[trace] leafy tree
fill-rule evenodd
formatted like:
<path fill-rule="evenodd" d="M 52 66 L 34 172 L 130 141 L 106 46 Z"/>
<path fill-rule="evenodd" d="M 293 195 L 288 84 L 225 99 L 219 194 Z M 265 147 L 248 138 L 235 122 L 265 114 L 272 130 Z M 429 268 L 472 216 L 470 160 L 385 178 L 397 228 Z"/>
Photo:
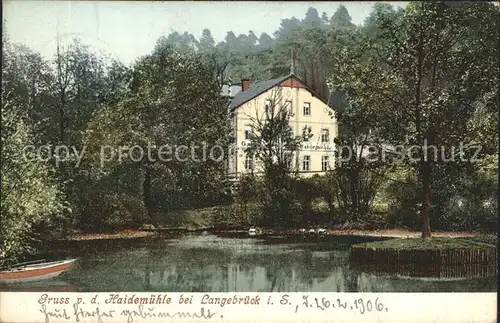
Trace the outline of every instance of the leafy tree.
<path fill-rule="evenodd" d="M 329 18 L 327 13 L 325 12 L 323 12 L 321 18 L 321 19 L 324 24 L 328 24 L 330 20 L 330 18 Z"/>
<path fill-rule="evenodd" d="M 237 42 L 237 38 L 233 31 L 228 31 L 226 35 L 225 40 L 226 45 L 230 47 L 234 46 Z"/>
<path fill-rule="evenodd" d="M 401 18 L 404 14 L 404 9 L 397 10 L 389 3 L 375 3 L 372 11 L 365 20 L 362 28 L 365 34 L 369 37 L 375 37 L 380 34 L 383 30 L 383 25 L 385 21 L 394 21 Z M 378 39 L 379 42 L 383 39 Z"/>
<path fill-rule="evenodd" d="M 182 52 L 187 53 L 192 52 L 196 50 L 198 46 L 198 42 L 195 37 L 191 34 L 187 32 L 181 34 L 177 31 L 173 31 L 166 37 L 162 36 L 158 41 L 158 45 L 162 46 L 166 45 L 170 45 L 174 47 L 178 50 Z"/>
<path fill-rule="evenodd" d="M 259 191 L 259 187 L 258 178 L 253 174 L 249 174 L 251 175 L 246 175 L 242 177 L 239 181 L 238 192 L 237 190 L 238 201 L 242 204 L 245 218 L 248 224 L 250 222 L 248 207 L 249 203 L 253 202 L 259 194 L 258 189 Z"/>
<path fill-rule="evenodd" d="M 384 148 L 381 142 L 374 134 L 379 116 L 376 110 L 350 104 L 344 107 L 338 107 L 335 115 L 339 124 L 339 134 L 334 140 L 336 146 L 341 148 L 335 154 L 336 165 L 330 176 L 335 189 L 334 196 L 340 211 L 347 215 L 349 220 L 356 224 L 366 219 L 370 214 L 372 204 L 377 193 L 380 188 L 387 169 L 386 160 L 381 160 L 377 152 Z M 349 93 L 355 97 L 356 93 Z"/>
<path fill-rule="evenodd" d="M 280 26 L 278 30 L 274 32 L 274 36 L 276 40 L 280 41 L 284 39 L 301 26 L 301 21 L 298 19 L 294 17 L 290 18 L 281 20 Z"/>
<path fill-rule="evenodd" d="M 106 104 L 114 103 L 121 98 L 127 93 L 129 85 L 132 75 L 132 70 L 119 61 L 114 58 L 107 67 L 103 82 L 104 91 L 101 97 L 101 103 Z"/>
<path fill-rule="evenodd" d="M 105 91 L 107 90 L 105 72 L 106 68 L 105 63 L 102 58 L 91 52 L 87 46 L 81 43 L 80 39 L 76 38 L 64 49 L 59 38 L 57 42 L 57 50 L 54 62 L 54 66 L 53 103 L 58 113 L 56 119 L 51 121 L 57 128 L 57 137 L 51 139 L 52 142 L 68 145 L 75 145 L 81 148 L 81 135 L 93 113 L 100 108 L 100 104 L 104 102 L 104 98 L 109 95 Z"/>
<path fill-rule="evenodd" d="M 209 29 L 205 28 L 202 33 L 201 37 L 198 44 L 199 48 L 200 51 L 205 52 L 210 52 L 214 49 L 215 45 L 215 41 Z"/>
<path fill-rule="evenodd" d="M 302 217 L 302 222 L 305 224 L 315 220 L 312 216 L 312 205 L 313 201 L 318 195 L 318 188 L 317 181 L 309 178 L 297 178 L 292 182 L 295 198 L 301 205 Z"/>
<path fill-rule="evenodd" d="M 259 39 L 251 29 L 248 33 L 247 39 L 247 43 L 248 45 L 251 49 L 252 50 L 254 49 L 256 44 L 257 44 Z"/>
<path fill-rule="evenodd" d="M 42 222 L 50 223 L 61 215 L 65 205 L 53 176 L 53 170 L 49 164 L 38 156 L 31 150 L 25 148 L 30 145 L 34 145 L 36 141 L 26 115 L 26 107 L 17 106 L 16 100 L 8 93 L 4 92 L 7 87 L 3 78 L 2 83 L 1 128 L 1 149 L 2 157 L 1 170 L 2 182 L 0 215 L 1 220 L 0 231 L 0 267 L 7 267 L 15 263 L 22 256 L 32 251 L 35 236 L 34 227 Z M 4 64 L 8 58 L 5 54 L 3 60 Z"/>
<path fill-rule="evenodd" d="M 137 164 L 141 171 L 140 179 L 144 204 L 150 217 L 170 205 L 176 208 L 190 206 L 201 206 L 213 203 L 224 194 L 225 184 L 225 169 L 220 148 L 211 159 L 208 154 L 213 146 L 227 147 L 227 117 L 223 99 L 219 95 L 217 80 L 213 79 L 213 71 L 203 63 L 199 55 L 180 52 L 167 45 L 163 47 L 158 46 L 153 54 L 138 62 L 134 69 L 134 74 L 130 93 L 116 104 L 110 105 L 95 117 L 88 132 L 87 142 L 94 152 L 95 164 L 100 156 L 97 152 L 100 145 L 115 147 L 125 146 L 129 147 L 138 146 L 145 152 L 150 151 L 153 158 L 143 155 L 143 159 L 129 155 L 119 160 L 115 159 L 105 164 L 103 169 L 107 174 L 121 164 Z M 167 146 L 169 154 L 160 158 L 160 148 Z M 169 194 L 168 190 L 174 190 L 175 195 Z M 183 150 L 180 146 L 190 147 Z"/>
<path fill-rule="evenodd" d="M 153 52 L 131 68 L 102 54 L 94 53 L 76 38 L 63 47 L 59 38 L 55 58 L 49 61 L 25 46 L 10 43 L 4 34 L 2 82 L 6 121 L 21 120 L 18 132 L 1 131 L 6 151 L 17 149 L 17 138 L 24 143 L 74 145 L 80 152 L 86 144 L 85 157 L 78 166 L 74 154 L 54 171 L 44 163 L 25 164 L 48 175 L 45 182 L 31 173 L 36 187 L 47 187 L 48 202 L 59 188 L 71 204 L 80 228 L 90 230 L 119 228 L 123 225 L 138 225 L 145 220 L 146 205 L 150 214 L 184 208 L 215 204 L 226 200 L 223 162 L 132 162 L 124 152 L 120 160 L 100 165 L 100 145 L 147 147 L 148 141 L 157 145 L 174 142 L 178 144 L 207 141 L 209 147 L 227 144 L 226 105 L 217 95 L 222 84 L 248 77 L 254 82 L 290 74 L 292 49 L 296 58 L 295 72 L 322 97 L 328 98 L 329 90 L 337 90 L 346 96 L 348 105 L 336 113 L 342 128 L 337 143 L 357 152 L 358 159 L 345 162 L 329 174 L 321 189 L 332 211 L 335 201 L 345 214 L 360 221 L 368 217 L 370 204 L 379 180 L 386 175 L 387 167 L 370 161 L 369 155 L 358 154 L 367 146 L 385 147 L 398 144 L 406 149 L 412 145 L 430 145 L 456 147 L 465 142 L 465 157 L 472 157 L 474 144 L 481 144 L 480 161 L 451 163 L 440 157 L 432 162 L 422 160 L 425 150 L 419 151 L 419 162 L 405 161 L 402 168 L 413 172 L 388 190 L 391 206 L 405 225 L 411 225 L 409 210 L 414 214 L 418 202 L 424 205 L 423 219 L 432 218 L 434 229 L 481 228 L 493 224 L 492 215 L 498 206 L 490 201 L 496 179 L 494 168 L 498 167 L 498 60 L 498 8 L 490 4 L 438 3 L 409 4 L 406 10 L 378 2 L 362 27 L 354 25 L 347 9 L 341 5 L 331 17 L 310 7 L 302 20 L 293 17 L 283 19 L 276 33 L 262 33 L 258 38 L 252 31 L 237 36 L 229 30 L 224 41 L 216 44 L 209 29 L 203 29 L 199 42 L 191 33 L 174 31 L 160 38 Z M 281 160 L 289 153 L 265 150 L 265 146 L 257 149 L 267 162 L 266 194 L 260 193 L 266 209 L 268 223 L 289 223 L 293 202 L 292 175 L 268 160 L 271 155 Z M 268 139 L 287 138 L 285 126 L 274 117 L 269 122 L 262 116 L 261 127 Z M 24 163 L 15 153 L 13 159 L 2 165 L 2 179 L 12 184 Z M 50 212 L 41 211 L 39 219 L 68 213 L 56 207 Z M 11 207 L 28 202 L 5 197 Z M 392 151 L 386 158 L 389 165 L 398 154 Z M 292 136 L 284 141 L 291 143 L 297 138 Z M 329 76 L 331 89 L 324 83 Z M 430 230 L 427 219 L 424 234 Z"/>
<path fill-rule="evenodd" d="M 51 102 L 51 88 L 53 80 L 49 63 L 42 58 L 41 55 L 22 45 L 5 43 L 4 53 L 9 59 L 4 61 L 7 64 L 3 66 L 6 90 L 5 91 L 11 95 L 11 101 L 15 98 L 16 104 L 26 107 L 29 119 L 27 120 L 35 130 L 42 134 L 38 139 L 47 141 L 50 137 L 50 133 L 52 125 L 50 104 Z"/>
<path fill-rule="evenodd" d="M 333 29 L 336 30 L 340 31 L 349 32 L 353 31 L 355 29 L 355 25 L 352 23 L 352 19 L 346 7 L 342 5 L 340 5 L 336 11 L 332 16 L 330 20 L 330 24 Z"/>
<path fill-rule="evenodd" d="M 278 226 L 290 224 L 291 219 L 289 218 L 293 196 L 290 187 L 290 177 L 292 169 L 292 159 L 296 155 L 301 143 L 307 138 L 311 136 L 310 129 L 305 129 L 302 135 L 294 135 L 289 122 L 290 112 L 284 101 L 282 94 L 282 88 L 277 87 L 271 90 L 271 103 L 266 111 L 260 112 L 257 108 L 248 115 L 254 126 L 254 130 L 249 143 L 244 152 L 256 160 L 256 164 L 262 169 L 263 175 L 263 201 L 264 213 L 269 224 Z"/>
<path fill-rule="evenodd" d="M 48 121 L 54 129 L 52 138 L 48 138 L 48 142 L 72 148 L 68 155 L 56 165 L 57 175 L 63 189 L 66 198 L 72 205 L 77 225 L 91 221 L 95 215 L 100 213 L 94 209 L 88 214 L 86 203 L 91 200 L 89 196 L 94 190 L 94 183 L 86 177 L 89 170 L 81 157 L 88 157 L 83 137 L 94 114 L 99 113 L 103 106 L 109 103 L 116 102 L 126 92 L 131 71 L 115 60 L 109 61 L 106 56 L 94 54 L 91 50 L 76 37 L 65 47 L 61 46 L 61 40 L 57 39 L 57 49 L 53 64 L 53 75 L 52 108 L 56 113 L 47 115 L 51 117 Z M 74 153 L 73 148 L 80 152 L 80 160 Z M 99 222 L 95 221 L 97 227 Z"/>
<path fill-rule="evenodd" d="M 380 137 L 408 148 L 413 145 L 418 145 L 417 160 L 408 160 L 418 176 L 422 203 L 423 237 L 431 237 L 429 212 L 433 172 L 439 164 L 448 163 L 450 150 L 454 151 L 466 138 L 468 121 L 473 115 L 477 102 L 492 100 L 498 86 L 498 47 L 495 42 L 498 38 L 498 8 L 489 3 L 477 4 L 438 2 L 409 4 L 402 19 L 396 20 L 384 19 L 380 36 L 374 41 L 367 39 L 361 42 L 361 49 L 348 48 L 339 55 L 341 71 L 346 77 L 342 82 L 333 82 L 336 87 L 354 95 L 349 95 L 351 103 L 378 111 L 382 117 Z M 429 158 L 433 146 L 448 148 L 446 155 Z M 465 142 L 466 154 L 472 154 L 472 142 Z"/>
<path fill-rule="evenodd" d="M 319 16 L 318 10 L 312 7 L 309 7 L 305 15 L 305 17 L 302 21 L 302 25 L 305 26 L 312 26 L 317 24 L 321 24 L 322 22 L 321 18 Z"/>
<path fill-rule="evenodd" d="M 274 39 L 266 33 L 261 33 L 261 34 L 258 41 L 260 50 L 265 50 L 271 48 L 274 44 Z"/>

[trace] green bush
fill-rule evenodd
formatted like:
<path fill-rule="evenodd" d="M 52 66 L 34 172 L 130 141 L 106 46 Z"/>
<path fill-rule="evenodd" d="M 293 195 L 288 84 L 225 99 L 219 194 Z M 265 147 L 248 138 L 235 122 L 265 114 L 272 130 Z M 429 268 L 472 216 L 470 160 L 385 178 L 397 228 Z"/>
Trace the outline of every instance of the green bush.
<path fill-rule="evenodd" d="M 147 212 L 141 199 L 123 194 L 113 193 L 94 192 L 86 195 L 85 202 L 80 205 L 81 210 L 78 223 L 80 229 L 86 232 L 114 232 L 128 228 L 137 228 L 147 220 Z"/>
<path fill-rule="evenodd" d="M 0 211 L 0 268 L 7 267 L 14 263 L 22 256 L 33 251 L 33 239 L 36 234 L 36 227 L 42 223 L 54 225 L 53 221 L 61 219 L 68 213 L 66 202 L 54 175 L 54 170 L 49 163 L 40 160 L 36 154 L 24 150 L 27 146 L 37 142 L 30 122 L 24 118 L 25 107 L 17 105 L 2 88 L 1 117 L 1 142 L 0 146 L 2 155 L 1 170 L 1 179 L 2 187 L 0 191 L 1 206 Z"/>
<path fill-rule="evenodd" d="M 388 214 L 389 208 L 388 201 L 382 198 L 376 197 L 372 205 L 372 210 L 370 211 L 374 214 Z"/>
<path fill-rule="evenodd" d="M 251 202 L 244 206 L 238 203 L 234 203 L 229 206 L 222 211 L 218 218 L 224 218 L 225 223 L 231 223 L 238 226 L 249 226 L 256 225 L 261 222 L 263 218 L 263 214 L 262 207 L 259 203 Z"/>
<path fill-rule="evenodd" d="M 252 174 L 241 177 L 236 194 L 236 203 L 231 206 L 231 210 L 235 217 L 239 219 L 239 222 L 247 224 L 254 224 L 262 219 L 262 209 L 257 202 L 262 194 L 263 190 L 262 182 Z"/>
<path fill-rule="evenodd" d="M 430 211 L 431 229 L 439 231 L 479 231 L 490 232 L 496 230 L 498 221 L 497 186 L 498 180 L 491 174 L 483 174 L 478 171 L 449 169 L 438 169 L 433 176 Z M 404 184 L 397 182 L 392 182 L 387 188 L 385 195 L 389 198 L 388 209 L 390 223 L 398 227 L 406 227 L 417 230 L 421 230 L 421 220 L 418 215 L 418 206 L 421 201 L 417 184 Z M 405 181 L 410 182 L 415 178 L 407 177 Z"/>
<path fill-rule="evenodd" d="M 321 197 L 322 198 L 317 198 L 312 201 L 312 211 L 317 214 L 327 214 L 330 212 L 330 208 L 328 204 L 325 200 L 325 199 Z"/>
<path fill-rule="evenodd" d="M 418 210 L 417 206 L 420 201 L 417 190 L 416 185 L 409 185 L 393 182 L 387 187 L 387 193 L 390 197 L 388 204 L 388 219 L 389 223 L 397 227 L 405 227 L 418 230 L 420 227 L 420 223 L 417 217 Z"/>

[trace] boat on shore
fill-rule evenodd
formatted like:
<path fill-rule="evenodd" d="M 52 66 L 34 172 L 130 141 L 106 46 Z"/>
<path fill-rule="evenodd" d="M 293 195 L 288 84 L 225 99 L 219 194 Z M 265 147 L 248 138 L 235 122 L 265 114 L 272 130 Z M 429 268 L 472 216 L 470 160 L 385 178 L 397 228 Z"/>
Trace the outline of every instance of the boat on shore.
<path fill-rule="evenodd" d="M 17 265 L 11 269 L 6 271 L 0 271 L 0 283 L 19 283 L 30 282 L 48 279 L 56 277 L 65 271 L 67 271 L 76 260 L 75 258 L 66 260 L 47 262 L 43 260 L 28 262 Z"/>

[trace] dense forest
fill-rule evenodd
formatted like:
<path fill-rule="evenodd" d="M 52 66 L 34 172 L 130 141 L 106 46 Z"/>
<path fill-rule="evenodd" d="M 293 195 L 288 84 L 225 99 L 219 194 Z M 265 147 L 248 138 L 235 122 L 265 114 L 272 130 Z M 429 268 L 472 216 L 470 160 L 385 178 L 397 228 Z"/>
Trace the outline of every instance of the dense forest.
<path fill-rule="evenodd" d="M 25 45 L 11 42 L 4 23 L 2 55 L 2 166 L 0 257 L 11 261 L 28 250 L 33 241 L 52 238 L 77 231 L 92 232 L 113 231 L 161 222 L 168 224 L 187 214 L 186 210 L 213 208 L 213 222 L 291 226 L 308 223 L 326 223 L 348 227 L 365 227 L 379 223 L 415 229 L 432 230 L 495 230 L 497 224 L 498 110 L 499 9 L 491 3 L 423 3 L 411 3 L 404 9 L 378 2 L 361 27 L 352 23 L 348 10 L 342 5 L 333 13 L 320 13 L 311 6 L 302 18 L 285 18 L 276 32 L 257 35 L 252 31 L 238 35 L 229 30 L 223 42 L 216 43 L 209 29 L 204 29 L 199 37 L 186 32 L 174 32 L 159 38 L 153 51 L 129 67 L 107 56 L 96 54 L 77 38 L 58 46 L 54 58 L 46 59 Z M 226 176 L 226 160 L 180 161 L 136 160 L 110 148 L 106 153 L 115 157 L 102 160 L 103 147 L 156 147 L 166 143 L 180 145 L 194 142 L 227 147 L 231 144 L 226 100 L 220 96 L 221 85 L 248 77 L 253 83 L 289 74 L 292 49 L 297 61 L 296 73 L 322 96 L 334 91 L 343 94 L 342 108 L 334 112 L 342 127 L 336 144 L 350 147 L 379 146 L 389 142 L 407 147 L 425 142 L 454 149 L 465 142 L 464 154 L 469 157 L 456 161 L 445 155 L 429 162 L 420 149 L 418 161 L 368 162 L 365 157 L 350 159 L 324 176 L 306 180 L 291 175 L 278 189 L 264 179 L 247 177 L 235 189 Z"/>

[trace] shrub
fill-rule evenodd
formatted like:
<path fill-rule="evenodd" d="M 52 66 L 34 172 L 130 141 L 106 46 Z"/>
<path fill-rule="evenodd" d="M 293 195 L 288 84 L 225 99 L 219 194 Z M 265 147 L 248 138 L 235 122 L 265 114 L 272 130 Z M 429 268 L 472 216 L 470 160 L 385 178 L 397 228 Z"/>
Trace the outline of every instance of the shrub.
<path fill-rule="evenodd" d="M 1 169 L 1 176 L 2 188 L 0 192 L 1 207 L 0 212 L 0 268 L 9 266 L 25 254 L 33 251 L 33 238 L 36 226 L 43 222 L 54 224 L 53 220 L 62 218 L 67 212 L 67 204 L 63 197 L 59 186 L 56 181 L 53 168 L 48 163 L 37 158 L 36 154 L 25 151 L 27 146 L 37 141 L 29 122 L 23 117 L 25 108 L 14 103 L 2 87 L 1 120 L 1 152 L 2 156 Z"/>
<path fill-rule="evenodd" d="M 320 197 L 322 198 L 317 198 L 312 201 L 312 211 L 317 214 L 327 214 L 330 212 L 330 208 L 328 203 L 326 202 L 324 198 Z"/>
<path fill-rule="evenodd" d="M 147 218 L 147 212 L 141 200 L 135 197 L 123 194 L 113 193 L 93 192 L 86 195 L 85 202 L 80 205 L 81 210 L 79 215 L 79 219 L 78 223 L 81 230 L 88 232 L 115 232 L 127 228 L 138 228 Z"/>
<path fill-rule="evenodd" d="M 420 201 L 417 193 L 416 185 L 410 184 L 406 185 L 394 182 L 387 187 L 387 193 L 390 198 L 388 202 L 388 221 L 393 225 L 399 227 L 405 227 L 413 229 L 419 229 L 420 222 L 418 220 L 417 215 L 418 211 L 417 206 Z"/>
<path fill-rule="evenodd" d="M 458 231 L 483 231 L 488 232 L 496 230 L 498 219 L 497 215 L 498 207 L 496 198 L 497 194 L 497 179 L 490 174 L 487 175 L 465 169 L 438 169 L 434 175 L 430 209 L 431 229 L 441 231 L 447 230 Z M 389 199 L 388 211 L 390 223 L 396 226 L 405 226 L 418 231 L 421 227 L 421 221 L 418 215 L 418 206 L 421 201 L 417 185 L 394 182 L 387 186 L 386 195 Z M 408 176 L 406 181 L 411 183 L 412 177 Z"/>

